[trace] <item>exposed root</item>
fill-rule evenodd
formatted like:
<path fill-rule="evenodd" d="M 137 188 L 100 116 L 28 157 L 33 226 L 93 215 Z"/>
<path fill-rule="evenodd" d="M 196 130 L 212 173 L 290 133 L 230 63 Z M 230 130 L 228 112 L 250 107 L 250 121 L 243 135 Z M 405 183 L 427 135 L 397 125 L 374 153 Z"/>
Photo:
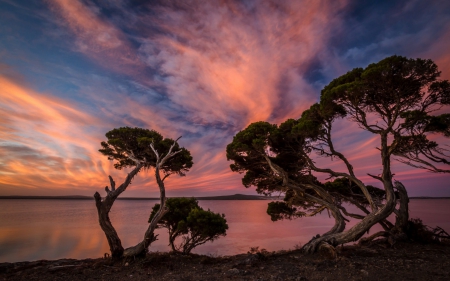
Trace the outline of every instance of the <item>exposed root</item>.
<path fill-rule="evenodd" d="M 336 256 L 336 251 L 334 247 L 337 245 L 335 237 L 323 236 L 318 235 L 314 237 L 309 242 L 302 247 L 302 251 L 307 254 L 312 254 L 317 252 L 321 250 L 322 246 L 323 247 L 327 248 L 328 246 L 333 248 L 335 252 L 334 256 L 335 254 Z"/>
<path fill-rule="evenodd" d="M 337 251 L 335 247 L 325 242 L 323 242 L 319 244 L 319 251 L 326 254 L 327 255 L 329 259 L 336 259 L 337 257 Z"/>

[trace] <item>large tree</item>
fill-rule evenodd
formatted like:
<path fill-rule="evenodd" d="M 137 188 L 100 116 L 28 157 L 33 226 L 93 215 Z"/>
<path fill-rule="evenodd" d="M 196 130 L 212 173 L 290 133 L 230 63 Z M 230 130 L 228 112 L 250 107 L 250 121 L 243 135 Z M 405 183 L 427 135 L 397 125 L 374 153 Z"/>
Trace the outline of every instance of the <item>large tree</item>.
<path fill-rule="evenodd" d="M 437 114 L 442 107 L 450 104 L 450 82 L 439 79 L 440 72 L 431 60 L 413 59 L 397 56 L 392 56 L 364 68 L 357 68 L 334 80 L 322 90 L 319 103 L 313 105 L 298 119 L 290 119 L 278 126 L 262 122 L 252 124 L 235 136 L 232 143 L 227 146 L 227 158 L 234 161 L 230 168 L 234 171 L 246 173 L 242 181 L 245 186 L 256 186 L 259 192 L 283 190 L 293 202 L 297 200 L 299 206 L 313 214 L 326 207 L 336 219 L 335 227 L 320 237 L 316 237 L 304 246 L 305 252 L 314 252 L 320 247 L 332 249 L 334 246 L 358 240 L 376 223 L 381 223 L 386 230 L 371 237 L 385 236 L 394 239 L 401 235 L 406 224 L 408 199 L 406 190 L 402 184 L 394 181 L 391 165 L 394 156 L 403 163 L 437 172 L 448 172 L 449 170 L 441 167 L 449 164 L 447 151 L 429 138 L 430 134 L 442 134 L 449 137 L 450 116 L 446 114 Z M 369 132 L 379 137 L 379 146 L 375 149 L 379 152 L 381 160 L 381 174 L 366 173 L 380 182 L 383 190 L 382 197 L 379 192 L 363 183 L 346 155 L 335 146 L 332 138 L 334 122 L 343 118 L 351 122 L 355 122 L 361 130 Z M 348 214 L 339 202 L 344 200 L 366 210 L 357 224 L 344 232 L 345 224 L 341 214 L 357 217 L 353 214 Z M 318 166 L 314 160 L 318 155 L 343 162 L 344 170 L 335 170 L 325 167 Z M 312 173 L 323 173 L 339 181 L 322 185 L 312 177 Z M 295 211 L 273 205 L 273 213 L 295 213 Z M 394 211 L 398 217 L 395 226 L 385 220 Z M 353 192 L 349 193 L 341 188 L 344 181 L 351 190 L 359 189 L 357 193 Z M 309 214 L 303 211 L 297 214 Z"/>
<path fill-rule="evenodd" d="M 99 223 L 107 238 L 111 253 L 112 258 L 120 258 L 123 256 L 135 256 L 144 253 L 150 244 L 157 239 L 154 233 L 158 222 L 168 210 L 165 206 L 165 187 L 164 182 L 170 175 L 175 174 L 182 176 L 193 166 L 192 157 L 189 151 L 184 148 L 180 148 L 176 140 L 162 137 L 157 131 L 139 128 L 121 127 L 112 130 L 106 133 L 107 141 L 100 142 L 102 147 L 99 151 L 110 160 L 115 161 L 114 165 L 115 169 L 131 168 L 131 170 L 122 184 L 117 187 L 115 182 L 111 176 L 109 176 L 111 188 L 105 186 L 106 196 L 102 199 L 97 191 L 94 196 L 99 218 Z M 134 246 L 124 250 L 120 240 L 109 218 L 109 213 L 115 200 L 131 183 L 134 177 L 143 169 L 149 169 L 153 168 L 155 172 L 155 178 L 159 188 L 160 194 L 160 206 L 162 206 L 149 225 L 141 242 Z"/>

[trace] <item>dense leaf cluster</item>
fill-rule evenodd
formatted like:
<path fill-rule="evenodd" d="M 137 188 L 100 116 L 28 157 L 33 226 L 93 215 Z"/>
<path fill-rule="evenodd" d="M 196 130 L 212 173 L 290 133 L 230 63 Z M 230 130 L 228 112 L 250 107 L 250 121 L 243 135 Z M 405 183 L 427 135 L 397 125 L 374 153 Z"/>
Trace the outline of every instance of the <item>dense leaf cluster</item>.
<path fill-rule="evenodd" d="M 167 228 L 169 232 L 169 242 L 173 250 L 185 253 L 189 253 L 194 248 L 209 241 L 213 241 L 218 238 L 225 235 L 228 228 L 227 222 L 224 214 L 215 213 L 209 210 L 204 210 L 198 205 L 198 201 L 194 198 L 169 198 L 166 202 L 166 206 L 169 210 L 158 223 L 158 227 Z M 148 222 L 150 222 L 159 210 L 160 205 L 156 204 L 153 209 Z M 178 246 L 175 241 L 179 237 L 183 240 Z"/>
<path fill-rule="evenodd" d="M 155 150 L 162 154 L 163 158 L 175 141 L 169 138 L 163 138 L 161 134 L 153 130 L 139 128 L 121 127 L 112 130 L 106 133 L 107 141 L 101 142 L 102 149 L 99 150 L 102 154 L 107 156 L 109 160 L 115 160 L 114 167 L 117 169 L 136 166 L 136 161 L 142 162 L 145 168 L 150 168 L 155 166 L 157 158 L 155 152 L 151 149 L 150 144 L 154 146 Z M 184 175 L 193 165 L 192 157 L 189 151 L 176 143 L 173 149 L 175 151 L 181 150 L 160 168 L 167 174 L 174 174 Z"/>

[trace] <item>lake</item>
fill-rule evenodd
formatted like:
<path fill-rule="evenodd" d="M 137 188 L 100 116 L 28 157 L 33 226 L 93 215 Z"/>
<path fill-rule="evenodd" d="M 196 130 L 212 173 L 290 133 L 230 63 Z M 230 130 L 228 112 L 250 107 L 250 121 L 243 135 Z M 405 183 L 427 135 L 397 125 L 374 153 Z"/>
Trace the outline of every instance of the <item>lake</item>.
<path fill-rule="evenodd" d="M 109 249 L 105 236 L 98 223 L 97 211 L 93 200 L 52 200 L 0 199 L 0 262 L 12 262 L 45 259 L 76 258 L 76 259 L 101 257 L 105 253 L 109 253 Z M 198 247 L 192 252 L 216 256 L 233 255 L 249 251 L 250 247 L 264 248 L 270 251 L 292 249 L 309 241 L 313 235 L 325 233 L 333 224 L 326 211 L 317 216 L 288 221 L 272 222 L 266 212 L 268 201 L 262 200 L 203 200 L 198 202 L 202 208 L 225 214 L 229 227 L 226 236 Z M 117 200 L 112 208 L 110 216 L 125 248 L 139 243 L 147 227 L 147 222 L 152 206 L 158 201 L 142 200 Z M 439 226 L 450 233 L 450 199 L 412 199 L 410 203 L 410 217 L 422 219 L 425 224 L 433 227 Z M 151 245 L 149 251 L 169 251 L 168 236 L 166 229 L 160 229 L 158 240 Z M 381 228 L 375 227 L 370 231 L 373 233 Z M 349 222 L 347 228 L 355 223 Z"/>

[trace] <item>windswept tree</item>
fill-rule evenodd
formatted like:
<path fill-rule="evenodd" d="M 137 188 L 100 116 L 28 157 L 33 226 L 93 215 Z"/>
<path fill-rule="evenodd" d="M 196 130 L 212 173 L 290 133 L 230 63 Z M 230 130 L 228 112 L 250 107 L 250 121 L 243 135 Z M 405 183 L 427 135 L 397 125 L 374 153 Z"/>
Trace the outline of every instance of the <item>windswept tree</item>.
<path fill-rule="evenodd" d="M 165 187 L 164 182 L 170 175 L 175 174 L 182 176 L 193 166 L 192 157 L 189 151 L 184 148 L 180 148 L 176 140 L 164 138 L 157 131 L 139 128 L 121 127 L 112 130 L 106 133 L 107 141 L 100 142 L 102 147 L 99 151 L 113 161 L 115 169 L 131 168 L 124 182 L 117 187 L 115 181 L 109 175 L 110 187 L 105 186 L 106 196 L 102 199 L 97 191 L 94 196 L 98 213 L 100 226 L 105 233 L 110 249 L 112 258 L 120 258 L 123 256 L 135 256 L 144 253 L 148 247 L 156 238 L 154 231 L 158 222 L 168 210 L 165 206 Z M 109 218 L 109 213 L 115 200 L 131 183 L 134 177 L 143 169 L 150 169 L 154 168 L 156 181 L 160 192 L 160 204 L 162 207 L 150 223 L 142 241 L 133 247 L 128 248 L 124 250 L 120 240 Z"/>
<path fill-rule="evenodd" d="M 280 126 L 270 124 L 266 122 L 257 122 L 250 125 L 244 130 L 238 133 L 227 147 L 227 159 L 235 161 L 230 166 L 233 171 L 245 174 L 242 180 L 245 187 L 255 186 L 258 193 L 269 194 L 276 192 L 282 192 L 286 193 L 285 202 L 270 203 L 268 211 L 273 220 L 306 216 L 313 216 L 326 209 L 331 213 L 335 220 L 335 224 L 326 234 L 341 232 L 345 227 L 345 220 L 339 208 L 343 207 L 335 204 L 334 199 L 323 187 L 314 176 L 309 173 L 307 163 L 303 158 L 302 148 L 306 145 L 305 138 L 299 138 L 291 133 L 292 126 L 296 124 L 295 120 L 289 120 Z"/>
<path fill-rule="evenodd" d="M 168 198 L 165 206 L 170 210 L 158 221 L 158 227 L 167 228 L 169 232 L 169 244 L 173 252 L 180 252 L 186 254 L 190 253 L 194 248 L 209 241 L 213 241 L 221 237 L 226 235 L 226 231 L 228 227 L 224 214 L 220 214 L 204 210 L 198 205 L 198 201 L 194 198 Z M 153 209 L 148 222 L 153 220 L 160 210 L 160 204 L 156 204 Z M 177 238 L 181 238 L 182 241 L 178 244 L 175 243 Z"/>
<path fill-rule="evenodd" d="M 314 252 L 320 247 L 332 249 L 337 245 L 359 240 L 374 224 L 384 223 L 385 231 L 373 235 L 370 239 L 381 238 L 394 240 L 403 235 L 407 219 L 408 196 L 402 183 L 394 181 L 391 163 L 395 159 L 414 167 L 424 168 L 434 172 L 449 172 L 444 166 L 449 164 L 448 150 L 428 138 L 433 134 L 441 134 L 445 137 L 449 136 L 450 119 L 448 114 L 437 114 L 442 107 L 450 105 L 450 82 L 438 79 L 440 74 L 434 61 L 393 56 L 364 68 L 357 68 L 334 80 L 322 90 L 320 102 L 313 105 L 296 120 L 290 119 L 278 126 L 262 122 L 255 123 L 237 134 L 227 148 L 227 158 L 234 161 L 230 168 L 234 171 L 246 173 L 242 181 L 245 186 L 256 186 L 258 191 L 283 190 L 297 195 L 293 199 L 300 198 L 300 206 L 305 206 L 307 211 L 314 213 L 324 207 L 331 211 L 336 220 L 335 229 L 313 239 L 302 248 L 307 252 Z M 351 122 L 355 122 L 361 130 L 369 132 L 379 137 L 379 146 L 375 149 L 380 153 L 382 173 L 374 174 L 367 171 L 369 175 L 381 183 L 383 193 L 364 184 L 356 173 L 348 157 L 336 147 L 332 139 L 334 123 L 343 118 Z M 336 227 L 340 211 L 347 213 L 338 200 L 343 200 L 362 208 L 366 209 L 365 214 L 357 224 L 344 232 L 344 226 Z M 317 155 L 342 162 L 344 168 L 340 171 L 318 166 L 314 160 Z M 311 173 L 322 173 L 332 178 L 338 178 L 334 182 L 323 185 L 314 182 Z M 385 219 L 394 212 L 398 215 L 395 225 L 389 224 Z M 297 210 L 285 209 L 285 213 L 300 214 Z M 351 192 L 341 189 L 344 182 Z M 282 206 L 274 206 L 273 210 L 282 210 Z"/>

